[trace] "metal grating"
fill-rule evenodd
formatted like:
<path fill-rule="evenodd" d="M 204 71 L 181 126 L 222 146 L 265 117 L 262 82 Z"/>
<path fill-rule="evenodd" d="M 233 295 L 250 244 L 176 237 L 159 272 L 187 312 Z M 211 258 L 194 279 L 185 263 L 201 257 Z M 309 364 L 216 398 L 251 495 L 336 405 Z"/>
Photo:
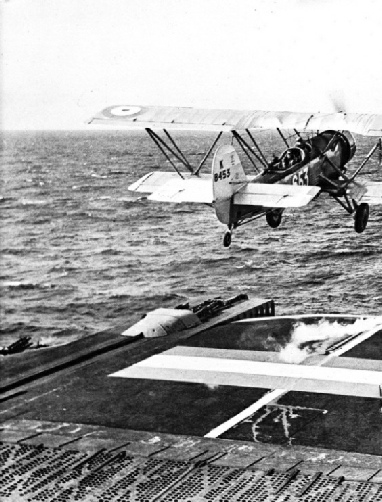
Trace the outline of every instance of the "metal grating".
<path fill-rule="evenodd" d="M 78 452 L 48 450 L 42 447 L 27 447 L 31 451 L 22 457 L 15 459 L 10 458 L 4 468 L 2 475 L 2 485 L 0 491 L 0 496 L 5 497 L 13 495 L 17 495 L 17 499 L 24 500 L 39 500 L 38 495 L 40 490 L 42 489 L 53 480 L 57 479 L 61 474 L 65 472 L 78 462 L 84 455 Z M 24 449 L 27 445 L 14 445 L 15 449 Z"/>
<path fill-rule="evenodd" d="M 177 483 L 186 473 L 192 469 L 191 465 L 185 462 L 177 462 L 165 460 L 148 459 L 142 470 L 140 475 L 136 479 L 129 490 L 129 494 L 135 494 L 137 501 L 150 501 L 155 498 L 159 498 L 160 494 L 166 491 Z"/>
<path fill-rule="evenodd" d="M 239 469 L 234 469 L 227 467 L 221 467 L 207 464 L 206 466 L 195 467 L 184 477 L 177 484 L 171 491 L 163 495 L 160 500 L 165 500 L 169 502 L 180 502 L 192 500 L 196 497 L 200 500 L 217 500 L 217 497 L 223 496 L 224 492 L 231 488 L 233 482 L 236 484 L 238 480 L 242 475 L 243 471 Z"/>
<path fill-rule="evenodd" d="M 377 485 L 373 485 L 369 483 L 363 483 L 347 482 L 341 488 L 334 492 L 330 500 L 334 502 L 372 502 L 382 500 L 382 495 L 381 488 Z M 377 492 L 381 495 L 378 498 Z"/>
<path fill-rule="evenodd" d="M 43 488 L 45 489 L 36 495 L 34 500 L 43 501 L 55 501 L 88 500 L 90 494 L 96 501 L 100 499 L 94 498 L 97 494 L 99 487 L 107 487 L 109 483 L 114 482 L 114 476 L 119 471 L 108 468 L 116 456 L 106 451 L 101 451 L 91 456 L 87 455 L 82 461 L 69 470 L 65 469 L 64 473 L 55 479 L 50 479 L 51 483 Z M 106 479 L 108 474 L 111 479 Z"/>
<path fill-rule="evenodd" d="M 149 502 L 153 501 L 180 502 L 253 502 L 382 502 L 382 486 L 375 483 L 344 481 L 340 478 L 325 476 L 321 473 L 303 474 L 296 469 L 286 472 L 266 472 L 255 469 L 256 464 L 250 469 L 168 460 L 153 457 L 132 456 L 125 451 L 112 451 L 101 450 L 93 454 L 64 449 L 22 444 L 0 444 L 0 472 L 1 478 L 0 495 L 1 501 L 36 502 L 97 502 Z"/>
<path fill-rule="evenodd" d="M 373 502 L 382 502 L 382 486 L 379 486 L 375 493 L 373 500 Z"/>

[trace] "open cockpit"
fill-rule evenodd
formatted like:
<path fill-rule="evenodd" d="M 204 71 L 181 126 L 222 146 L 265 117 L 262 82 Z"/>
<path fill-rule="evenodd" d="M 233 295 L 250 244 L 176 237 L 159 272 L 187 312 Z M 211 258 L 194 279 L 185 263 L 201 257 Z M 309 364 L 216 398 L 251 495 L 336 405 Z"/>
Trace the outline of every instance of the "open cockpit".
<path fill-rule="evenodd" d="M 278 158 L 275 154 L 269 165 L 268 170 L 271 171 L 284 171 L 290 168 L 298 165 L 304 162 L 307 156 L 306 150 L 301 147 L 296 146 L 286 149 Z"/>

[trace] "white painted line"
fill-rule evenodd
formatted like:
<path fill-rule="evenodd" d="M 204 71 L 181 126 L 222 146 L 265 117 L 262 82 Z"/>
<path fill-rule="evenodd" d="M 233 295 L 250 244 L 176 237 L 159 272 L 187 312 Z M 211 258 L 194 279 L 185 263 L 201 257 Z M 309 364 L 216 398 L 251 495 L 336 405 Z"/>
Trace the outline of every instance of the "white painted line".
<path fill-rule="evenodd" d="M 316 380 L 319 386 L 320 381 L 341 382 L 360 384 L 373 384 L 380 383 L 381 372 L 379 371 L 319 366 L 312 366 L 300 364 L 294 364 L 228 359 L 224 359 L 212 357 L 206 357 L 178 356 L 162 354 L 150 357 L 130 367 L 113 374 L 113 376 L 123 377 L 126 375 L 130 376 L 134 372 L 134 368 L 147 368 L 159 370 L 157 379 L 161 378 L 161 370 L 179 370 L 180 380 L 183 380 L 181 373 L 188 370 L 195 372 L 204 371 L 215 374 L 234 375 L 238 374 L 243 375 L 260 375 L 270 377 L 278 377 L 290 379 L 303 379 Z"/>
<path fill-rule="evenodd" d="M 210 438 L 216 438 L 239 423 L 255 413 L 257 411 L 264 406 L 275 400 L 280 398 L 283 395 L 288 392 L 288 390 L 282 389 L 276 389 L 266 393 L 263 397 L 241 412 L 227 421 L 212 430 L 203 437 Z"/>

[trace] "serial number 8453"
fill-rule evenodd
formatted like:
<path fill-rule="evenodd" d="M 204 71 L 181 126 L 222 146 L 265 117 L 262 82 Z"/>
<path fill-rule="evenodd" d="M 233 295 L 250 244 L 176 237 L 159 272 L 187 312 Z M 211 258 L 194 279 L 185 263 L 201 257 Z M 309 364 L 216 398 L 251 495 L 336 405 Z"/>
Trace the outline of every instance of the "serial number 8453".
<path fill-rule="evenodd" d="M 229 178 L 230 174 L 230 169 L 228 168 L 229 169 L 224 169 L 219 172 L 219 174 L 217 173 L 214 174 L 214 181 L 217 182 L 224 179 Z"/>

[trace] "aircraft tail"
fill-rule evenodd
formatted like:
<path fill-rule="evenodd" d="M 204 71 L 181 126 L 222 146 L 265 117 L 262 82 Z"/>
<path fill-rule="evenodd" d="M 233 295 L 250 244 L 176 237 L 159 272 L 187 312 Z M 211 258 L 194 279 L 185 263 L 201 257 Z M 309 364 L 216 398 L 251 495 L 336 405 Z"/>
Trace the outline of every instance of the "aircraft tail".
<path fill-rule="evenodd" d="M 232 202 L 233 195 L 246 184 L 248 183 L 247 177 L 241 164 L 238 154 L 232 145 L 222 145 L 216 151 L 213 159 L 212 166 L 213 198 L 217 217 L 220 222 L 229 225 L 231 224 Z"/>

